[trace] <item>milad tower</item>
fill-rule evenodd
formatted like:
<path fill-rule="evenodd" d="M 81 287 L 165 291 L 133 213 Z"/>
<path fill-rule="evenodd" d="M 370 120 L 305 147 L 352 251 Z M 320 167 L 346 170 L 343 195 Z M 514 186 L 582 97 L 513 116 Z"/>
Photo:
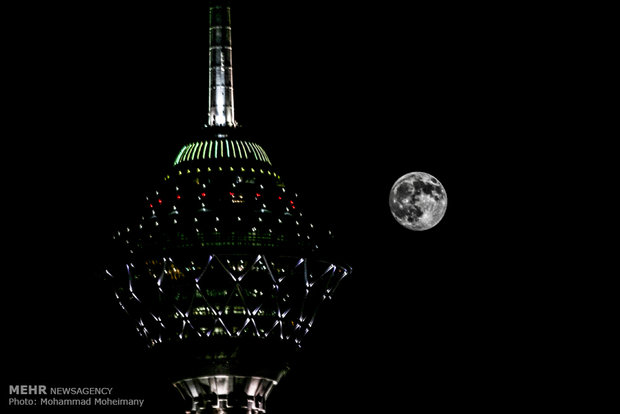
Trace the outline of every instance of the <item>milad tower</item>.
<path fill-rule="evenodd" d="M 204 129 L 181 148 L 158 186 L 145 196 L 141 218 L 114 234 L 122 258 L 107 266 L 106 275 L 113 285 L 116 299 L 135 322 L 136 329 L 177 388 L 191 404 L 191 413 L 266 413 L 266 398 L 286 372 L 314 323 L 319 304 L 330 298 L 341 280 L 351 272 L 350 267 L 335 260 L 332 254 L 332 234 L 304 214 L 296 194 L 287 188 L 263 148 L 246 137 L 234 118 L 230 1 L 216 1 L 209 8 L 209 69 L 208 118 Z"/>

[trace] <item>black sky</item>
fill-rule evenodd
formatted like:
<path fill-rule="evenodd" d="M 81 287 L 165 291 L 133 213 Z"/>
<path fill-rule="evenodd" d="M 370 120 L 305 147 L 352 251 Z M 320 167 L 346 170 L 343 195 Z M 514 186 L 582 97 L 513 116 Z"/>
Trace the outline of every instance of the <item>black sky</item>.
<path fill-rule="evenodd" d="M 270 396 L 269 413 L 345 413 L 362 406 L 362 412 L 440 412 L 457 408 L 496 409 L 533 390 L 516 380 L 530 343 L 515 334 L 519 327 L 505 305 L 520 282 L 497 278 L 511 269 L 499 232 L 512 224 L 496 212 L 503 200 L 486 198 L 499 184 L 493 168 L 510 154 L 510 144 L 521 132 L 514 115 L 523 109 L 508 96 L 516 96 L 528 65 L 514 58 L 520 46 L 501 26 L 508 12 L 459 8 L 357 3 L 353 6 L 290 2 L 245 2 L 233 8 L 233 52 L 236 119 L 266 151 L 288 186 L 300 193 L 308 215 L 332 224 L 354 272 L 323 312 L 298 364 Z M 157 377 L 157 369 L 148 362 L 132 327 L 97 282 L 97 272 L 105 261 L 105 246 L 114 226 L 125 221 L 203 122 L 207 103 L 207 18 L 205 10 L 160 4 L 141 8 L 85 6 L 79 10 L 16 11 L 25 24 L 15 34 L 17 73 L 13 86 L 21 92 L 16 104 L 18 129 L 7 154 L 20 162 L 9 168 L 17 183 L 9 198 L 18 227 L 10 232 L 12 244 L 6 272 L 9 355 L 9 383 L 115 387 L 128 398 L 146 398 L 146 408 L 127 412 L 180 412 L 181 398 Z M 394 181 L 410 171 L 426 171 L 443 182 L 449 198 L 447 214 L 436 228 L 419 234 L 401 228 L 390 215 L 387 196 Z"/>

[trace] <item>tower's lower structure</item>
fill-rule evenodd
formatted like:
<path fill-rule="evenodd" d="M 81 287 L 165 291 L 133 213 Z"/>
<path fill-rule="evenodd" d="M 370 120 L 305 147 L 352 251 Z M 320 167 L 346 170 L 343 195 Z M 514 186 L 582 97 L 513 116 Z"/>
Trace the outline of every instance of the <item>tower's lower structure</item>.
<path fill-rule="evenodd" d="M 182 380 L 173 384 L 184 394 L 192 400 L 191 412 L 202 413 L 226 413 L 251 414 L 266 413 L 265 402 L 273 387 L 277 385 L 277 381 L 263 377 L 227 375 L 213 375 Z"/>
<path fill-rule="evenodd" d="M 269 393 L 285 374 L 314 322 L 319 305 L 329 298 L 349 269 L 326 261 L 305 257 L 279 256 L 273 254 L 210 254 L 182 259 L 178 256 L 143 260 L 144 265 L 132 262 L 112 273 L 116 284 L 116 296 L 122 308 L 134 319 L 137 332 L 146 340 L 154 358 L 173 384 L 191 404 L 191 412 L 220 413 L 263 413 Z"/>

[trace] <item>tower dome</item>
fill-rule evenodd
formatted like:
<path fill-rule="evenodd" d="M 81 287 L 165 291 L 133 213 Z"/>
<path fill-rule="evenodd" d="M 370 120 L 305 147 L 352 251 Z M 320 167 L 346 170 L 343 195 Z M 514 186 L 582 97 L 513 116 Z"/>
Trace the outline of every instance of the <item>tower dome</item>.
<path fill-rule="evenodd" d="M 172 166 L 164 175 L 162 182 L 145 196 L 141 218 L 138 223 L 126 227 L 115 235 L 122 243 L 131 257 L 141 257 L 173 253 L 192 254 L 207 248 L 219 253 L 236 251 L 240 248 L 252 250 L 266 249 L 293 254 L 317 254 L 321 247 L 328 251 L 332 236 L 331 231 L 312 221 L 305 215 L 297 193 L 288 189 L 263 148 L 254 142 L 239 138 L 239 127 L 231 131 L 207 134 L 183 146 L 177 155 Z"/>

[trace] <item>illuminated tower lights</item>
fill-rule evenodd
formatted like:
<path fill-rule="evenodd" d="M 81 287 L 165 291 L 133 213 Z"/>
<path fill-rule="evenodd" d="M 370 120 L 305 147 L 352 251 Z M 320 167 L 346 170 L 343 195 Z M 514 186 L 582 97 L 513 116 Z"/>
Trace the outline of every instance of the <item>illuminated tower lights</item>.
<path fill-rule="evenodd" d="M 232 79 L 230 12 L 229 2 L 224 1 L 210 7 L 209 111 L 206 132 L 182 147 L 160 184 L 145 196 L 141 216 L 136 223 L 122 228 L 113 235 L 122 259 L 108 266 L 106 273 L 114 287 L 116 300 L 135 322 L 135 328 L 173 383 L 191 403 L 191 412 L 259 414 L 266 412 L 265 401 L 285 373 L 314 323 L 320 303 L 330 299 L 340 283 L 351 271 L 349 266 L 335 262 L 330 252 L 333 241 L 331 232 L 308 220 L 297 195 L 287 189 L 264 149 L 244 137 L 234 118 Z"/>

